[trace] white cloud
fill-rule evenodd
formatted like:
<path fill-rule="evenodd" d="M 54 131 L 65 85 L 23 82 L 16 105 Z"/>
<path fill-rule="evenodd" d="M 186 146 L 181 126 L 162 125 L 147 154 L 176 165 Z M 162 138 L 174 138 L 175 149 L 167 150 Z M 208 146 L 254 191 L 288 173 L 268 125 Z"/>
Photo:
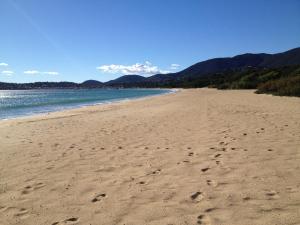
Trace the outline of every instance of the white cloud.
<path fill-rule="evenodd" d="M 0 62 L 0 66 L 8 66 L 8 64 L 3 62 L 1 64 Z"/>
<path fill-rule="evenodd" d="M 29 71 L 24 71 L 24 74 L 28 74 L 33 75 L 39 74 L 40 72 L 36 70 L 27 70 Z"/>
<path fill-rule="evenodd" d="M 10 76 L 15 73 L 12 71 L 7 70 L 5 71 L 0 72 L 5 75 Z"/>
<path fill-rule="evenodd" d="M 114 64 L 108 65 L 104 65 L 97 67 L 97 69 L 103 72 L 112 73 L 120 73 L 124 75 L 128 74 L 128 75 L 132 74 L 141 75 L 151 75 L 161 73 L 161 74 L 165 73 L 169 73 L 171 71 L 162 70 L 158 68 L 159 67 L 153 65 L 148 61 L 147 60 L 144 64 L 138 63 L 131 65 L 118 65 Z"/>
<path fill-rule="evenodd" d="M 171 64 L 170 69 L 175 70 L 179 68 L 180 67 L 182 66 L 178 64 L 173 63 L 175 64 Z"/>
<path fill-rule="evenodd" d="M 35 75 L 41 74 L 50 75 L 58 75 L 59 73 L 54 71 L 40 72 L 42 71 L 34 70 L 27 70 L 29 71 L 24 71 L 24 74 Z"/>
<path fill-rule="evenodd" d="M 54 71 L 49 71 L 47 72 L 43 72 L 43 74 L 52 75 L 59 75 L 59 73 Z"/>

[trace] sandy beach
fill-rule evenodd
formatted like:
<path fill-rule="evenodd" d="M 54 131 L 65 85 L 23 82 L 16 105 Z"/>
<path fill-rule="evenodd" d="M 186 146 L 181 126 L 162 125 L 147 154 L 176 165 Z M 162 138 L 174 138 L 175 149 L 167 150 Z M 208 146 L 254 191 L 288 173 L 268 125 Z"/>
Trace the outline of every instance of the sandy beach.
<path fill-rule="evenodd" d="M 257 95 L 251 90 L 235 91 L 222 91 L 205 89 L 181 90 L 173 94 L 112 104 L 87 107 L 73 110 L 5 121 L 0 121 L 0 225 L 60 225 L 64 224 L 93 225 L 186 225 L 194 224 L 215 225 L 293 225 L 300 224 L 300 98 Z"/>

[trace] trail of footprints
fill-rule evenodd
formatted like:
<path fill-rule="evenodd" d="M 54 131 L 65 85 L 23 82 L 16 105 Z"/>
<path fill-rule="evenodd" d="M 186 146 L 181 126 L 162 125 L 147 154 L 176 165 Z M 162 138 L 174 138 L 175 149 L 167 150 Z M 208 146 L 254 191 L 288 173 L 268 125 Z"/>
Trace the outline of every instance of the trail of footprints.
<path fill-rule="evenodd" d="M 0 207 L 0 212 L 7 213 L 5 214 L 11 215 L 15 217 L 22 218 L 24 218 L 28 216 L 28 210 L 24 208 L 11 207 L 1 206 Z"/>
<path fill-rule="evenodd" d="M 55 222 L 50 225 L 67 225 L 76 224 L 81 220 L 77 217 L 73 217 L 60 221 Z M 105 198 L 106 196 L 106 194 L 104 193 L 100 193 L 102 194 L 98 194 L 90 201 L 93 203 L 99 202 Z"/>
<path fill-rule="evenodd" d="M 209 216 L 204 214 L 209 213 L 217 209 L 218 208 L 209 208 L 203 211 L 205 212 L 206 213 L 200 215 L 197 218 L 197 224 L 199 224 L 210 225 L 211 223 Z M 235 151 L 238 149 L 234 147 L 227 148 L 229 147 L 226 146 L 230 143 L 222 141 L 220 143 L 219 141 L 220 148 L 211 147 L 210 149 L 220 151 L 227 152 L 227 150 Z M 273 190 L 265 190 L 265 196 L 266 196 L 268 200 L 274 200 L 280 198 L 279 193 Z M 217 152 L 213 155 L 213 159 L 214 159 L 216 164 L 219 165 L 221 162 L 220 158 L 221 160 L 222 154 Z M 195 192 L 194 194 L 189 197 L 193 200 L 204 198 L 202 192 Z M 207 185 L 214 187 L 218 186 L 218 182 L 213 180 L 207 179 L 206 181 Z M 256 131 L 256 134 L 264 133 L 265 129 L 260 127 L 259 131 Z M 207 172 L 210 168 L 211 167 L 206 167 L 201 169 L 203 173 Z M 248 195 L 243 198 L 244 201 L 248 201 L 252 199 Z M 272 152 L 274 150 L 269 148 L 270 149 L 267 149 L 268 152 Z M 248 134 L 243 132 L 242 136 L 247 136 Z M 224 137 L 226 140 L 228 137 L 227 133 Z M 233 141 L 237 139 L 235 138 L 231 138 Z M 243 151 L 248 151 L 247 149 L 243 149 Z M 194 154 L 189 154 L 190 157 Z M 222 132 L 226 134 L 226 131 Z"/>
<path fill-rule="evenodd" d="M 46 185 L 41 182 L 30 185 L 27 186 L 20 192 L 25 195 L 44 187 Z M 13 210 L 15 216 L 23 216 L 28 214 L 28 210 L 23 208 L 19 209 L 14 207 L 0 207 L 0 211 L 8 211 Z M 76 217 L 70 217 L 70 218 L 52 223 L 51 225 L 68 225 L 75 224 L 79 223 L 80 219 Z M 211 223 L 209 216 L 204 214 L 202 214 L 197 217 L 197 224 L 210 225 Z M 190 196 L 190 198 L 193 202 L 197 203 L 204 199 L 204 195 L 203 192 L 197 191 Z M 220 151 L 226 152 L 228 148 L 233 151 L 237 149 L 233 147 L 229 148 L 225 147 L 230 143 L 222 141 L 219 142 L 220 148 L 211 147 L 210 149 Z M 278 192 L 270 190 L 265 193 L 266 197 L 271 200 L 271 199 L 275 199 L 279 198 Z M 100 193 L 102 194 L 98 194 L 93 198 L 91 200 L 92 203 L 100 202 L 108 196 L 104 193 Z M 222 153 L 216 152 L 213 156 L 216 164 L 218 165 L 221 163 Z M 216 187 L 218 186 L 218 182 L 214 180 L 207 179 L 206 182 L 207 186 Z M 157 169 L 145 175 L 158 175 L 161 171 L 161 169 Z M 207 173 L 211 168 L 209 167 L 205 167 L 201 169 L 202 173 Z M 209 208 L 203 211 L 207 213 L 214 211 L 217 208 Z M 188 154 L 189 157 L 195 156 L 195 153 L 190 151 Z M 73 143 L 68 149 L 72 149 L 77 146 Z M 252 200 L 247 196 L 242 199 L 246 201 Z M 145 184 L 145 181 L 141 181 L 136 184 Z M 263 127 L 261 129 L 258 133 L 264 132 Z M 120 150 L 124 148 L 121 146 L 116 147 Z M 242 136 L 247 136 L 247 133 L 243 133 Z M 191 147 L 187 147 L 188 151 L 192 149 Z M 101 150 L 105 150 L 105 148 L 101 146 Z M 59 144 L 56 144 L 55 147 L 59 147 Z M 271 148 L 266 151 L 273 151 Z M 160 146 L 155 149 L 160 150 Z M 189 160 L 186 160 L 182 162 L 189 162 Z M 149 149 L 147 146 L 143 149 Z M 227 134 L 224 138 L 228 138 Z M 232 140 L 236 140 L 233 137 Z M 167 146 L 165 149 L 169 149 Z M 248 151 L 245 148 L 244 151 Z"/>
<path fill-rule="evenodd" d="M 4 213 L 4 214 L 18 218 L 23 219 L 29 216 L 29 211 L 25 208 L 21 208 L 13 206 L 0 206 L 0 213 Z M 22 190 L 21 188 L 21 195 L 26 195 L 31 193 L 32 192 L 44 187 L 45 185 L 44 183 L 40 182 L 36 183 L 33 183 L 35 184 L 25 186 Z"/>
<path fill-rule="evenodd" d="M 218 151 L 214 153 L 213 158 L 216 164 L 216 165 L 220 165 L 221 161 L 222 155 L 219 151 L 226 152 L 229 148 L 232 152 L 238 150 L 234 147 L 232 147 L 228 148 L 229 142 L 221 141 L 220 140 L 219 145 L 221 147 L 212 147 L 209 149 L 213 150 L 217 150 Z M 205 214 L 207 214 L 217 209 L 215 208 L 207 208 L 209 209 L 205 209 L 203 214 L 199 215 L 197 218 L 197 224 L 210 225 L 211 223 L 209 216 Z M 203 193 L 199 191 L 198 191 L 193 194 L 190 197 L 193 202 L 200 202 L 204 197 Z M 218 186 L 218 182 L 214 180 L 208 179 L 206 181 L 207 186 L 216 187 Z M 201 169 L 201 172 L 205 174 L 206 173 L 212 168 L 210 167 L 205 167 Z M 273 192 L 268 192 L 266 195 L 271 198 L 273 197 L 277 197 L 277 194 Z M 227 131 L 225 131 L 221 133 L 225 133 L 224 139 L 228 140 L 229 136 L 228 137 Z M 194 152 L 190 152 L 189 151 L 188 156 L 194 156 Z M 248 201 L 246 200 L 250 200 L 250 198 L 246 196 L 243 200 Z M 247 136 L 247 133 L 243 133 L 242 136 Z M 231 138 L 232 141 L 236 140 L 235 138 Z M 263 127 L 260 131 L 264 131 Z M 190 149 L 192 148 L 187 148 Z"/>

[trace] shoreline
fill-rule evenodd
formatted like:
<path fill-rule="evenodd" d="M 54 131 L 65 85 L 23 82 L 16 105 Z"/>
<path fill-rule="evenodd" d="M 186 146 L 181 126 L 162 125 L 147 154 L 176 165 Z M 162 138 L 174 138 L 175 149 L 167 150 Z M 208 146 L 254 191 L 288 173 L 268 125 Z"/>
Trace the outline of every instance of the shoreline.
<path fill-rule="evenodd" d="M 181 89 L 179 88 L 166 89 L 158 88 L 150 88 L 154 90 L 156 89 L 163 90 L 167 90 L 168 92 L 163 93 L 159 94 L 155 94 L 147 96 L 140 97 L 126 98 L 119 100 L 106 101 L 97 103 L 88 103 L 75 106 L 66 107 L 62 107 L 62 109 L 53 109 L 53 112 L 52 110 L 47 112 L 40 112 L 34 113 L 34 112 L 29 115 L 22 115 L 15 117 L 11 117 L 0 119 L 0 123 L 2 121 L 8 121 L 18 119 L 24 119 L 33 117 L 38 116 L 46 116 L 55 113 L 61 112 L 70 111 L 82 108 L 103 105 L 118 103 L 120 103 L 128 101 L 132 101 L 142 99 L 150 98 L 152 97 L 170 94 L 172 94 L 177 92 Z M 54 90 L 56 89 L 51 89 Z M 62 89 L 57 89 L 60 90 Z"/>
<path fill-rule="evenodd" d="M 228 224 L 235 225 L 284 225 L 300 223 L 299 212 L 300 190 L 300 135 L 300 98 L 295 98 L 253 94 L 253 90 L 219 90 L 204 88 L 180 90 L 174 94 L 167 94 L 108 104 L 92 106 L 26 118 L 0 121 L 0 170 L 1 174 L 0 189 L 0 220 L 3 225 L 22 225 L 41 224 L 60 225 L 73 224 L 82 225 L 86 224 L 119 225 L 201 224 L 210 225 Z"/>

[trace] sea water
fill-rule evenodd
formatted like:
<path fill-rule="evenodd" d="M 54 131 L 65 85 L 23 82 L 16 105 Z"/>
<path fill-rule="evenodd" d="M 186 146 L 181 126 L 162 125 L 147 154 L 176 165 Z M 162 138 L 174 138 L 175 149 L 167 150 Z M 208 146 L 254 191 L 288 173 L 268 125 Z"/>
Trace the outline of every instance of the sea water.
<path fill-rule="evenodd" d="M 14 118 L 22 116 L 27 116 L 35 114 L 57 111 L 79 107 L 97 104 L 106 103 L 149 96 L 163 94 L 171 92 L 171 90 L 157 89 L 50 89 L 42 90 L 0 90 L 0 119 L 5 119 Z"/>

